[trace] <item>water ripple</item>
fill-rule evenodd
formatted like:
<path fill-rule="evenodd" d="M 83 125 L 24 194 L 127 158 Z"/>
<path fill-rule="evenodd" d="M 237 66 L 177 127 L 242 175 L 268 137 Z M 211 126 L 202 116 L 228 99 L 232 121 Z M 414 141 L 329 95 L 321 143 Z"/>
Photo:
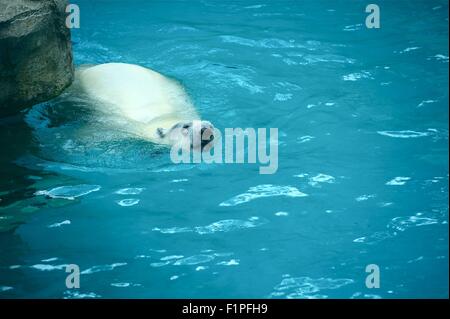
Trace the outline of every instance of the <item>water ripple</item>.
<path fill-rule="evenodd" d="M 6 286 L 0 286 L 0 292 L 4 292 L 10 290 L 14 289 L 12 288 L 14 287 Z"/>
<path fill-rule="evenodd" d="M 190 232 L 194 232 L 201 235 L 208 234 L 212 234 L 218 232 L 227 232 L 236 230 L 240 229 L 257 227 L 266 223 L 268 221 L 263 220 L 258 217 L 252 217 L 247 220 L 232 219 L 224 220 L 217 221 L 205 226 L 187 227 L 178 227 L 160 228 L 156 227 L 151 230 L 156 231 L 165 234 L 172 234 Z"/>
<path fill-rule="evenodd" d="M 346 285 L 354 283 L 354 280 L 350 279 L 343 279 L 321 278 L 316 279 L 308 277 L 290 277 L 290 275 L 284 275 L 281 283 L 274 287 L 274 291 L 269 296 L 269 298 L 279 298 L 296 299 L 303 298 L 308 299 L 323 298 L 327 298 L 327 295 L 319 294 L 315 294 L 324 290 L 330 290 L 337 289 Z"/>
<path fill-rule="evenodd" d="M 80 185 L 66 186 L 62 186 L 54 188 L 50 190 L 44 190 L 36 191 L 34 195 L 44 195 L 53 198 L 60 198 L 64 199 L 73 200 L 78 197 L 86 195 L 92 192 L 95 192 L 101 189 L 101 186 L 95 185 L 82 184 Z"/>
<path fill-rule="evenodd" d="M 231 43 L 240 45 L 245 46 L 263 48 L 306 48 L 305 46 L 297 43 L 293 40 L 285 40 L 273 38 L 274 39 L 268 39 L 254 40 L 236 36 L 224 35 L 225 36 L 220 36 L 221 40 L 226 43 Z"/>
<path fill-rule="evenodd" d="M 406 177 L 398 176 L 400 177 L 395 177 L 395 178 L 387 182 L 386 181 L 386 185 L 393 186 L 399 186 L 404 185 L 407 181 L 411 179 L 410 177 Z"/>
<path fill-rule="evenodd" d="M 130 198 L 128 199 L 124 199 L 117 201 L 117 204 L 121 206 L 126 207 L 133 206 L 139 203 L 140 199 Z"/>
<path fill-rule="evenodd" d="M 308 195 L 300 191 L 295 187 L 291 186 L 280 186 L 268 184 L 260 185 L 254 187 L 250 187 L 246 193 L 240 194 L 234 197 L 219 204 L 219 206 L 234 206 L 245 203 L 258 198 L 269 197 L 283 196 L 292 197 L 304 197 Z"/>
<path fill-rule="evenodd" d="M 64 225 L 70 225 L 71 223 L 71 221 L 69 220 L 64 220 L 64 221 L 48 225 L 47 227 L 50 228 L 60 227 Z"/>
<path fill-rule="evenodd" d="M 145 188 L 124 188 L 120 189 L 115 192 L 116 194 L 125 195 L 137 195 L 141 193 Z"/>
<path fill-rule="evenodd" d="M 314 187 L 320 185 L 318 184 L 325 183 L 332 184 L 335 182 L 335 178 L 333 176 L 321 173 L 317 175 L 310 178 L 308 184 Z"/>
<path fill-rule="evenodd" d="M 93 292 L 83 293 L 76 291 L 68 290 L 64 292 L 64 299 L 78 299 L 97 298 L 101 298 L 101 296 Z"/>
<path fill-rule="evenodd" d="M 415 138 L 428 136 L 431 134 L 428 132 L 418 132 L 410 130 L 404 130 L 402 131 L 377 131 L 378 134 L 385 136 L 396 138 Z"/>
<path fill-rule="evenodd" d="M 423 216 L 423 213 L 418 213 L 414 215 L 410 216 L 401 216 L 392 218 L 386 226 L 387 230 L 375 232 L 370 235 L 357 238 L 352 241 L 358 243 L 374 244 L 389 238 L 392 238 L 398 235 L 398 232 L 403 232 L 410 228 L 415 227 L 427 226 L 441 223 L 447 223 L 447 221 L 442 221 L 443 213 L 441 212 L 434 212 L 427 216 Z"/>
<path fill-rule="evenodd" d="M 91 274 L 104 271 L 109 271 L 114 269 L 117 267 L 119 267 L 127 265 L 127 263 L 113 263 L 115 264 L 105 265 L 100 265 L 94 266 L 85 270 L 80 273 L 83 274 Z"/>

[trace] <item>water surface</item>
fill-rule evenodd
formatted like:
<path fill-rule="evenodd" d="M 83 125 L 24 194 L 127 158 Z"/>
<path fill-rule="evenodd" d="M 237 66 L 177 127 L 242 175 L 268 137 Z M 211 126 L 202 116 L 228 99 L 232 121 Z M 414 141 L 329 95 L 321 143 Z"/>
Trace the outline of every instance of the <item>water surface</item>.
<path fill-rule="evenodd" d="M 378 1 L 382 17 L 380 30 L 365 28 L 365 1 L 87 1 L 79 0 L 82 28 L 72 31 L 75 65 L 115 62 L 136 63 L 156 70 L 183 83 L 202 116 L 219 127 L 279 128 L 279 168 L 275 175 L 260 175 L 258 164 L 175 165 L 170 161 L 168 151 L 114 129 L 111 118 L 95 115 L 83 99 L 68 93 L 52 101 L 32 107 L 23 118 L 1 119 L 0 244 L 0 298 L 196 298 L 200 297 L 301 298 L 387 298 L 448 297 L 448 3 L 444 1 Z M 79 290 L 65 288 L 66 264 L 78 264 L 82 272 Z M 366 289 L 366 265 L 378 264 L 381 271 L 381 289 Z"/>

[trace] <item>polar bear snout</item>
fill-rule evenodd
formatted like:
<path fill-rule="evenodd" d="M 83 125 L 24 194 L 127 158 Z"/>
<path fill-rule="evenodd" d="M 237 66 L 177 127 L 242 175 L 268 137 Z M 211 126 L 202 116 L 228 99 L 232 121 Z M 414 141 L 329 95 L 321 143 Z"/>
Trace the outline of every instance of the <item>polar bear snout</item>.
<path fill-rule="evenodd" d="M 182 148 L 186 150 L 191 149 L 197 151 L 208 151 L 214 146 L 215 129 L 213 125 L 208 121 L 195 120 L 191 122 L 181 122 L 176 124 L 170 131 L 170 139 L 172 142 L 171 144 L 175 145 Z M 160 136 L 164 139 L 164 133 Z"/>
<path fill-rule="evenodd" d="M 213 144 L 214 136 L 214 126 L 208 121 L 194 120 L 189 127 L 189 133 L 188 137 L 190 142 L 190 145 L 193 150 L 200 151 L 207 151 L 212 148 Z"/>
<path fill-rule="evenodd" d="M 214 136 L 214 126 L 208 121 L 201 121 L 197 120 L 192 122 L 192 126 L 190 128 L 190 136 L 189 136 L 191 144 L 191 148 L 198 151 L 207 151 L 212 148 L 213 144 Z"/>
<path fill-rule="evenodd" d="M 201 133 L 200 132 L 201 138 L 201 151 L 207 151 L 211 149 L 214 143 L 214 128 L 212 124 L 208 122 L 207 122 L 206 126 L 202 124 Z"/>

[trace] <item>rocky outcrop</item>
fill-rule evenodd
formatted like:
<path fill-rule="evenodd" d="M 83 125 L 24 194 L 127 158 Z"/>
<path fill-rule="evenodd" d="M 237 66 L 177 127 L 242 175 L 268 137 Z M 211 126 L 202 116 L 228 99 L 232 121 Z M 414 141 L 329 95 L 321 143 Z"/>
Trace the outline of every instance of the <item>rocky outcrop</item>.
<path fill-rule="evenodd" d="M 65 10 L 68 1 L 62 0 L 0 0 L 0 116 L 14 114 L 30 106 L 50 99 L 59 95 L 73 80 L 74 73 L 70 35 L 70 31 L 65 24 L 66 15 Z"/>

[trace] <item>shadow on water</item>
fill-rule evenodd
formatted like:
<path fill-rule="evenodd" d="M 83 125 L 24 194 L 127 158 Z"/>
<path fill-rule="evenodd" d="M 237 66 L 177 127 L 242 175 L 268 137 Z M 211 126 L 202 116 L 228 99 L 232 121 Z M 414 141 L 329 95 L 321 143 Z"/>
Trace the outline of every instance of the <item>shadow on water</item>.
<path fill-rule="evenodd" d="M 126 129 L 127 123 L 117 116 L 96 111 L 84 96 L 77 93 L 73 88 L 69 88 L 59 97 L 48 102 L 36 105 L 27 112 L 16 116 L 0 119 L 0 143 L 2 150 L 0 157 L 1 170 L 0 191 L 0 232 L 12 230 L 26 221 L 29 215 L 45 207 L 56 207 L 74 204 L 76 200 L 53 199 L 49 202 L 45 196 L 35 196 L 36 191 L 49 189 L 66 185 L 85 184 L 85 181 L 72 174 L 65 174 L 68 170 L 81 172 L 124 173 L 157 170 L 168 166 L 168 148 L 160 147 L 129 134 Z"/>
<path fill-rule="evenodd" d="M 15 116 L 0 119 L 0 143 L 2 150 L 0 157 L 0 170 L 2 178 L 0 180 L 0 232 L 13 228 L 25 220 L 26 213 L 20 207 L 20 202 L 33 196 L 33 190 L 32 186 L 37 179 L 41 179 L 40 173 L 20 166 L 15 163 L 15 160 L 26 152 L 30 152 L 34 148 L 32 139 L 32 131 L 23 119 L 23 113 Z"/>
<path fill-rule="evenodd" d="M 2 178 L 0 180 L 0 232 L 13 232 L 18 226 L 26 221 L 29 215 L 46 206 L 58 206 L 66 203 L 62 201 L 58 201 L 46 202 L 44 198 L 35 197 L 34 194 L 38 189 L 52 185 L 73 181 L 73 179 L 45 171 L 32 169 L 23 166 L 18 163 L 18 159 L 29 154 L 37 153 L 37 145 L 35 142 L 32 130 L 24 120 L 23 113 L 12 117 L 8 117 L 0 119 L 0 143 L 2 150 L 0 157 L 0 170 Z"/>

